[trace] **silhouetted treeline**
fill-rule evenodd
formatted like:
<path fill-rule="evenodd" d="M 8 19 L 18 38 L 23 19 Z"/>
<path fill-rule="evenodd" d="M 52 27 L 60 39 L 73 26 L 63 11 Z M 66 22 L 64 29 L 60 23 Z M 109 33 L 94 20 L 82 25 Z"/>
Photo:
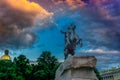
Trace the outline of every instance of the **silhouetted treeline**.
<path fill-rule="evenodd" d="M 33 65 L 31 65 L 29 61 L 25 55 L 19 55 L 19 56 L 14 58 L 13 62 L 9 61 L 2 61 L 1 59 L 0 64 L 0 80 L 54 80 L 55 76 L 56 69 L 58 68 L 59 64 L 60 64 L 55 56 L 52 56 L 50 52 L 48 51 L 44 51 L 38 58 L 37 60 L 38 64 L 36 65 L 31 64 Z"/>

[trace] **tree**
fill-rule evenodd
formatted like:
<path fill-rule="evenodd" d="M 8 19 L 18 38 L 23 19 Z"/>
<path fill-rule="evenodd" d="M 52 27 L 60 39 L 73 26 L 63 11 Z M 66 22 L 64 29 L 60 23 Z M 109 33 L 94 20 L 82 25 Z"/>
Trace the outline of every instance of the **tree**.
<path fill-rule="evenodd" d="M 0 60 L 0 80 L 15 80 L 16 78 L 16 74 L 17 76 L 16 72 L 15 68 L 16 70 L 16 68 L 14 64 L 10 61 L 8 61 Z"/>
<path fill-rule="evenodd" d="M 94 71 L 95 72 L 98 79 L 101 80 L 101 77 L 99 72 L 97 68 L 95 66 Z"/>
<path fill-rule="evenodd" d="M 54 80 L 55 76 L 56 69 L 57 69 L 59 65 L 58 60 L 54 57 L 56 56 L 52 56 L 51 53 L 52 52 L 46 51 L 45 51 L 38 57 L 37 62 L 38 60 L 38 65 L 36 67 L 36 72 L 34 73 L 35 77 L 35 80 Z"/>
<path fill-rule="evenodd" d="M 27 59 L 25 55 L 19 55 L 16 59 L 15 57 L 13 62 L 16 64 L 17 70 L 16 68 L 17 74 L 18 75 L 20 76 L 18 78 L 22 80 L 30 80 L 31 75 L 32 71 L 32 67 L 29 63 L 29 59 Z"/>

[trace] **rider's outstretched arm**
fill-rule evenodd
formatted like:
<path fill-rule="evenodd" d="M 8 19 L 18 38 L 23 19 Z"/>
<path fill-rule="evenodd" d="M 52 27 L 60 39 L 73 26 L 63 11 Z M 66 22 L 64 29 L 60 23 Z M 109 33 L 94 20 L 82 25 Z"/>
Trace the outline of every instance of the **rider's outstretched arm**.
<path fill-rule="evenodd" d="M 60 31 L 61 33 L 66 34 L 66 32 L 61 30 Z"/>

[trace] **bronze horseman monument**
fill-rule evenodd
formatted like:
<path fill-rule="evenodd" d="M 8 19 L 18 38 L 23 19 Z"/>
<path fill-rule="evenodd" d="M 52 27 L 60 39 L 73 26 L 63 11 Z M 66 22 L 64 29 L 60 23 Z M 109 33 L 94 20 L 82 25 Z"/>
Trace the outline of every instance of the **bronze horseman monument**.
<path fill-rule="evenodd" d="M 75 31 L 76 27 L 73 23 L 70 27 L 68 27 L 66 31 L 61 31 L 61 34 L 62 32 L 65 36 L 65 41 L 64 54 L 65 60 L 59 67 L 56 72 L 55 80 L 98 80 L 94 71 L 94 67 L 95 67 L 97 59 L 96 61 L 96 58 L 93 56 L 74 56 L 75 54 L 75 50 L 77 45 L 80 45 L 82 48 L 82 39 L 80 38 L 79 37 Z M 72 56 L 69 56 L 70 55 Z"/>

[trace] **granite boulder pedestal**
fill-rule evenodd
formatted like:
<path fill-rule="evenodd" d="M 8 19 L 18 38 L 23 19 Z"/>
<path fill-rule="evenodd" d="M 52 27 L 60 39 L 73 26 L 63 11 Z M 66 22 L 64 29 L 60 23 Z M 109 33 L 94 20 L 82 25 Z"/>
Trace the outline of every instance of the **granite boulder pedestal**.
<path fill-rule="evenodd" d="M 71 56 L 67 58 L 59 67 L 56 72 L 55 80 L 98 80 L 98 78 L 97 78 L 95 73 L 94 70 L 96 63 L 97 59 L 93 56 Z"/>

